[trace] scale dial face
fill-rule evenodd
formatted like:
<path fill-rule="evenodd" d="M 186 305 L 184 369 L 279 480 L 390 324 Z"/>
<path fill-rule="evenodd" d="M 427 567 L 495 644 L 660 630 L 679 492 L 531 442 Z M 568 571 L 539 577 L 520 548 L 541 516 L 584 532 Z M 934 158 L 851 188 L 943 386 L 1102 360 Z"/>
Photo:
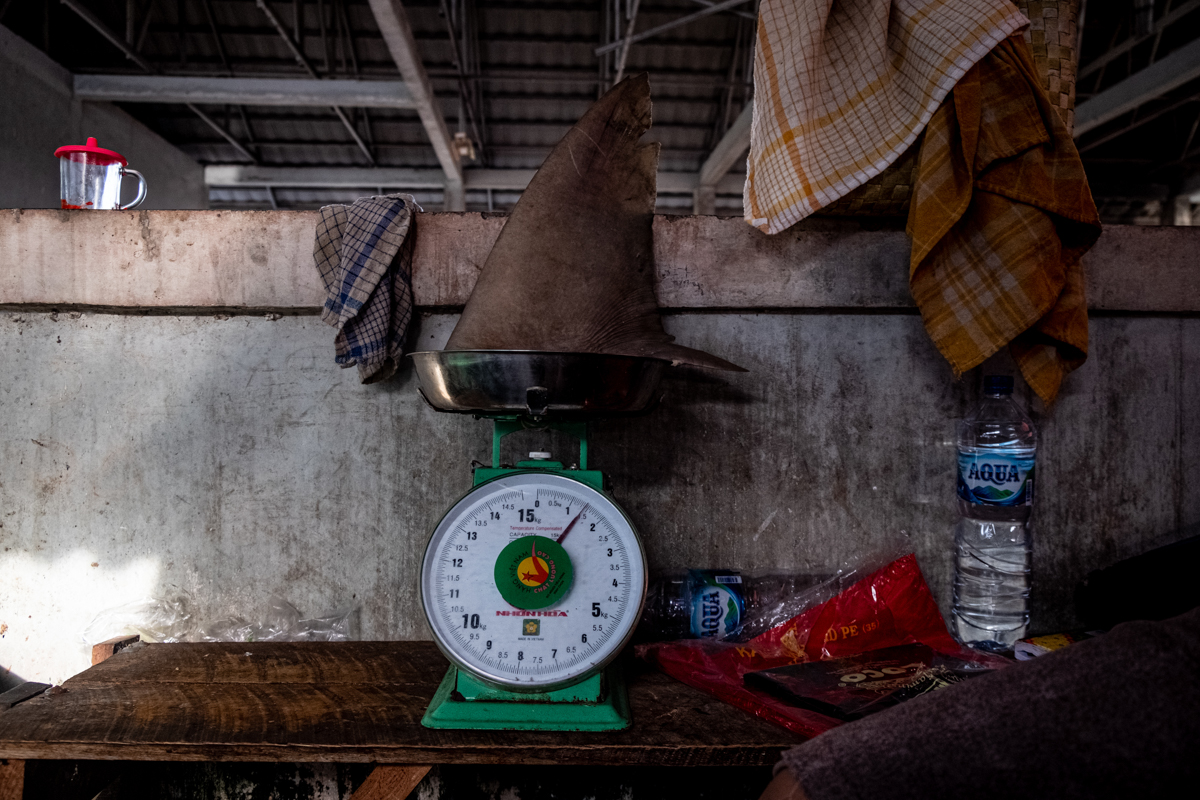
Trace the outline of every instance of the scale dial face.
<path fill-rule="evenodd" d="M 437 525 L 427 547 L 422 568 L 421 595 L 425 613 L 438 645 L 453 663 L 485 682 L 512 691 L 544 692 L 572 685 L 601 669 L 616 656 L 630 638 L 642 610 L 647 582 L 644 552 L 639 537 L 625 514 L 605 495 L 576 480 L 551 473 L 530 472 L 509 475 L 481 484 L 456 503 Z"/>

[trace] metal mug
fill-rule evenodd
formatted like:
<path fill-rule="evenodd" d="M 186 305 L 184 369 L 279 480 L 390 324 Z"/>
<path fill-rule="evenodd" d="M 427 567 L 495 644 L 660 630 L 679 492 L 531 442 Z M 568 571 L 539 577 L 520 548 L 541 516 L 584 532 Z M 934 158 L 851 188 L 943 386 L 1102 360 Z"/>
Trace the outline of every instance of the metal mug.
<path fill-rule="evenodd" d="M 54 153 L 60 160 L 61 209 L 103 210 L 122 210 L 134 208 L 144 201 L 147 193 L 147 182 L 140 172 L 128 168 L 126 159 L 119 153 L 98 147 L 96 138 L 91 137 L 84 146 L 73 145 L 61 147 Z M 138 192 L 134 201 L 126 205 L 119 204 L 124 175 L 132 175 L 138 179 Z"/>

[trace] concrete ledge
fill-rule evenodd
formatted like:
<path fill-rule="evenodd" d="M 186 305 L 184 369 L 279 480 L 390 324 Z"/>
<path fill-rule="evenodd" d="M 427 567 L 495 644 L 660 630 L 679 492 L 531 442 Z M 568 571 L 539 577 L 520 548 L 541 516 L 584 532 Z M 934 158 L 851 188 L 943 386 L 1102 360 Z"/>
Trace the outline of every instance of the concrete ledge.
<path fill-rule="evenodd" d="M 0 212 L 0 305 L 69 306 L 160 309 L 213 308 L 312 311 L 323 303 L 323 291 L 311 258 L 316 212 L 208 211 L 75 212 L 13 209 Z M 659 216 L 654 220 L 659 306 L 670 309 L 912 308 L 908 287 L 908 239 L 901 230 L 873 228 L 871 221 L 812 219 L 778 236 L 766 236 L 737 219 Z M 1200 228 L 1146 228 L 1119 226 L 1108 228 L 1087 259 L 1090 306 L 1096 310 L 1177 313 L 1200 312 Z M 414 290 L 419 307 L 463 306 L 506 218 L 473 213 L 420 215 L 414 255 Z"/>

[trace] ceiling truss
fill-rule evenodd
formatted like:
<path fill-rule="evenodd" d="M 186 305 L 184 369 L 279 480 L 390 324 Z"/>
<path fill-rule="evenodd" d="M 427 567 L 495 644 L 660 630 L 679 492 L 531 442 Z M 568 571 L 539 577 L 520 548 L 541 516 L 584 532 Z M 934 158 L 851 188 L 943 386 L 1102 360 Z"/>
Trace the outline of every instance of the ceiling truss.
<path fill-rule="evenodd" d="M 522 181 L 594 99 L 624 76 L 649 70 L 656 104 L 650 138 L 662 142 L 661 186 L 690 197 L 696 213 L 728 213 L 736 207 L 749 131 L 756 7 L 754 0 L 250 0 L 71 0 L 41 4 L 0 0 L 0 21 L 74 73 L 78 97 L 118 103 L 211 170 L 214 204 L 319 205 L 319 189 L 411 188 L 434 193 L 451 208 L 479 207 L 479 193 L 519 193 Z M 1200 168 L 1200 0 L 1082 0 L 1081 59 L 1077 74 L 1076 140 L 1096 193 L 1146 194 L 1125 185 L 1160 184 L 1177 195 Z M 302 193 L 298 175 L 317 181 Z"/>

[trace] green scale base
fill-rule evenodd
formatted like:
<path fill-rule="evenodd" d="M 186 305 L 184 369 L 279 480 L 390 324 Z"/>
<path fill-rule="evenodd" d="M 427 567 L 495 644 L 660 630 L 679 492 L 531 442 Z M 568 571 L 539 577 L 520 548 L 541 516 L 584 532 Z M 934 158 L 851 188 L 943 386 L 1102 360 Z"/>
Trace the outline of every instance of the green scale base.
<path fill-rule="evenodd" d="M 424 727 L 439 729 L 574 731 L 608 731 L 629 728 L 632 719 L 625 685 L 620 667 L 613 665 L 571 687 L 546 693 L 515 693 L 490 687 L 453 667 L 448 670 L 422 720 Z"/>

